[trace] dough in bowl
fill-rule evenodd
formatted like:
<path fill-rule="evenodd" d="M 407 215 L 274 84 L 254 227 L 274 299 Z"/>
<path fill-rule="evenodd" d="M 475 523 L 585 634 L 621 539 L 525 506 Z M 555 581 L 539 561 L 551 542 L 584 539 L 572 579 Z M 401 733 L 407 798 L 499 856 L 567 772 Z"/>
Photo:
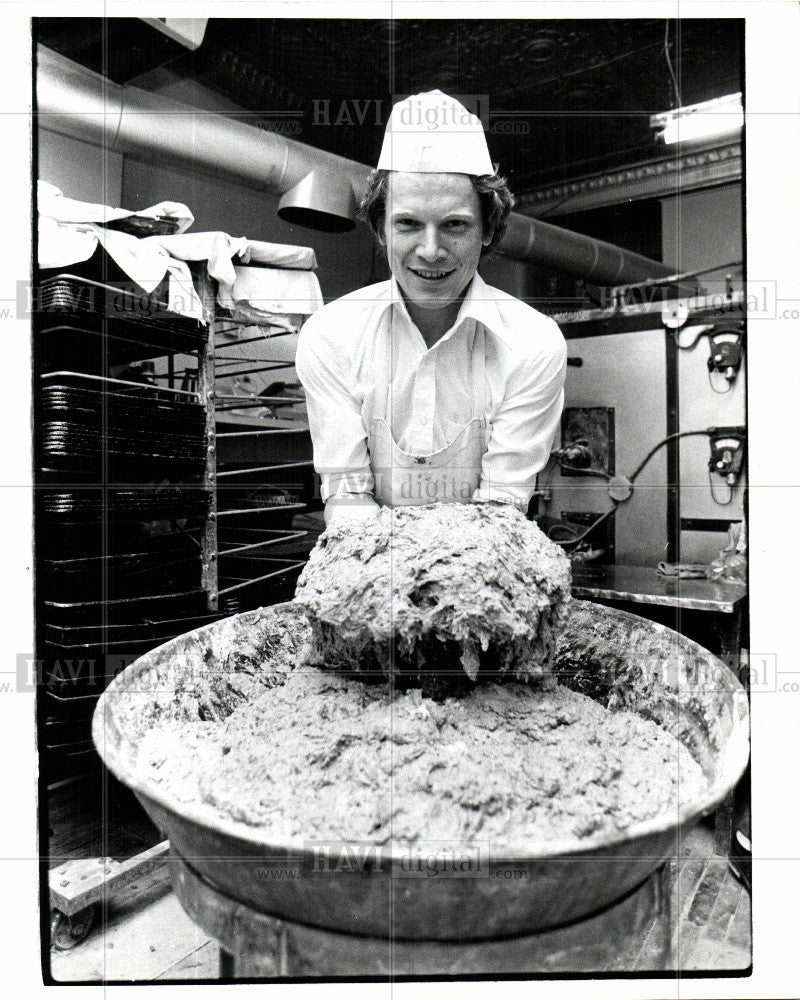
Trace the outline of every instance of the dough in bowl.
<path fill-rule="evenodd" d="M 547 681 L 560 620 L 564 618 L 570 595 L 570 563 L 564 552 L 519 511 L 508 504 L 474 503 L 383 508 L 375 517 L 362 522 L 329 528 L 321 537 L 298 582 L 295 600 L 306 612 L 312 627 L 311 662 L 351 673 L 390 677 L 402 687 L 420 686 L 425 693 L 444 694 L 507 674 L 519 679 Z"/>

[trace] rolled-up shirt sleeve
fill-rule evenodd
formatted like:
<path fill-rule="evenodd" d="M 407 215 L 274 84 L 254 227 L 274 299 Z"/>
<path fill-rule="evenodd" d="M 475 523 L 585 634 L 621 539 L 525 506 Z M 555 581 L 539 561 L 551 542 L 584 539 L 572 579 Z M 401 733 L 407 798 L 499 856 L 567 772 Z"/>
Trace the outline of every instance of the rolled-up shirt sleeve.
<path fill-rule="evenodd" d="M 492 415 L 488 447 L 483 459 L 480 486 L 473 496 L 473 500 L 494 500 L 513 503 L 525 511 L 535 488 L 536 476 L 547 463 L 563 409 L 567 353 L 566 343 L 556 324 L 552 322 L 542 349 L 517 363 L 507 382 L 504 396 Z"/>
<path fill-rule="evenodd" d="M 322 327 L 315 316 L 310 318 L 300 333 L 295 365 L 298 377 L 305 389 L 309 424 L 313 443 L 314 465 L 321 478 L 321 495 L 324 503 L 332 496 L 350 493 L 373 493 L 374 480 L 370 467 L 366 428 L 362 417 L 360 404 L 355 394 L 355 380 L 352 373 L 352 362 L 343 344 L 338 342 L 328 329 Z"/>

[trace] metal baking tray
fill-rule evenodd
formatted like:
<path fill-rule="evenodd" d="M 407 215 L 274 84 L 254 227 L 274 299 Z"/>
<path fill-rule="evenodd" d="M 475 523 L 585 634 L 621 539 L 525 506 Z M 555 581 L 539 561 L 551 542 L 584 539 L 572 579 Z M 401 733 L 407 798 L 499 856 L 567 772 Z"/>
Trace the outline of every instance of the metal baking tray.
<path fill-rule="evenodd" d="M 136 658 L 167 640 L 224 617 L 222 612 L 206 612 L 185 617 L 174 617 L 158 620 L 147 620 L 121 625 L 60 627 L 47 625 L 45 629 L 42 686 L 48 695 L 55 699 L 54 712 L 62 702 L 73 711 L 88 699 L 96 700 L 109 681 Z M 91 713 L 91 705 L 86 704 L 87 713 Z M 64 714 L 63 704 L 60 715 Z"/>
<path fill-rule="evenodd" d="M 204 611 L 186 616 L 174 616 L 149 618 L 145 615 L 141 620 L 132 623 L 114 624 L 86 624 L 62 626 L 47 623 L 45 627 L 45 639 L 54 645 L 71 648 L 81 645 L 101 647 L 110 643 L 119 644 L 152 641 L 162 642 L 224 616 L 220 612 Z"/>
<path fill-rule="evenodd" d="M 194 463 L 196 475 L 202 475 L 205 462 L 206 415 L 195 394 L 70 371 L 58 371 L 42 376 L 42 460 L 52 466 L 76 468 L 97 465 L 100 455 L 115 455 L 115 464 L 134 469 L 151 462 L 173 461 L 182 463 L 181 471 L 185 476 L 188 463 Z M 116 462 L 116 456 L 125 456 L 125 463 Z"/>
<path fill-rule="evenodd" d="M 43 559 L 42 568 L 42 589 L 50 599 L 85 600 L 100 596 L 107 598 L 140 596 L 156 590 L 174 589 L 178 591 L 199 581 L 201 567 L 199 553 L 187 537 L 179 547 L 149 551 L 100 556 Z"/>
<path fill-rule="evenodd" d="M 162 463 L 166 460 L 172 460 L 184 464 L 205 466 L 205 450 L 203 440 L 145 429 L 137 430 L 122 430 L 115 428 L 82 424 L 71 421 L 48 421 L 42 425 L 42 447 L 44 460 L 52 466 L 68 463 L 70 459 L 85 459 L 92 467 L 102 455 L 125 456 L 131 466 L 151 461 Z"/>
<path fill-rule="evenodd" d="M 116 645 L 63 647 L 57 644 L 46 643 L 42 684 L 45 690 L 66 698 L 93 695 L 98 698 L 110 680 L 138 657 L 158 645 L 160 640 L 150 639 Z"/>
<path fill-rule="evenodd" d="M 105 476 L 110 483 L 124 483 L 151 480 L 159 474 L 172 479 L 179 478 L 184 482 L 202 482 L 205 472 L 206 462 L 204 442 L 151 431 L 125 431 L 52 421 L 42 425 L 41 442 L 42 460 L 49 470 L 66 472 L 85 472 L 100 480 L 105 468 Z"/>
<path fill-rule="evenodd" d="M 35 328 L 41 368 L 53 370 L 79 365 L 83 371 L 100 375 L 108 371 L 110 366 L 119 366 L 175 354 L 196 352 L 201 345 L 184 337 L 178 338 L 155 331 L 148 337 L 143 330 L 135 339 L 123 336 L 118 324 L 88 324 L 80 317 L 54 317 L 47 321 L 46 329 Z"/>
<path fill-rule="evenodd" d="M 128 488 L 120 486 L 56 490 L 44 490 L 41 498 L 42 512 L 45 517 L 57 517 L 62 524 L 73 522 L 95 522 L 102 517 L 133 521 L 201 516 L 207 509 L 210 498 L 208 492 L 200 487 L 171 484 L 156 485 L 144 485 Z"/>
<path fill-rule="evenodd" d="M 93 516 L 87 516 L 82 521 L 44 514 L 41 495 L 45 490 L 37 490 L 37 519 L 35 523 L 35 543 L 44 558 L 56 560 L 111 556 L 123 556 L 133 553 L 158 550 L 160 545 L 172 546 L 176 531 L 194 538 L 198 561 L 200 557 L 200 537 L 204 521 L 203 515 L 189 516 L 182 505 L 170 516 L 147 519 L 136 514 L 132 520 L 117 519 L 101 509 Z M 97 486 L 90 488 L 97 493 Z"/>
<path fill-rule="evenodd" d="M 166 407 L 166 417 L 183 409 L 190 414 L 204 415 L 204 410 L 195 392 L 152 385 L 144 382 L 137 382 L 69 370 L 60 370 L 41 374 L 40 379 L 44 390 L 56 390 L 63 393 L 78 393 L 89 402 L 93 397 L 84 394 L 94 392 L 101 393 L 104 397 L 112 396 L 125 405 L 134 406 L 138 404 L 156 405 Z"/>
<path fill-rule="evenodd" d="M 58 626 L 89 625 L 103 629 L 103 623 L 116 624 L 133 624 L 142 621 L 145 616 L 151 619 L 196 615 L 202 612 L 207 597 L 203 590 L 191 590 L 177 593 L 165 593 L 103 601 L 96 600 L 68 602 L 44 600 L 44 612 L 47 623 Z"/>
<path fill-rule="evenodd" d="M 60 319 L 79 320 L 82 330 L 151 347 L 161 347 L 168 351 L 194 350 L 203 344 L 207 336 L 207 327 L 199 321 L 171 312 L 166 301 L 166 287 L 159 288 L 161 295 L 146 293 L 116 266 L 110 278 L 98 270 L 94 278 L 80 273 L 78 266 L 71 266 L 70 271 L 51 274 L 43 272 L 34 294 L 34 316 L 38 327 L 43 333 L 55 329 Z"/>

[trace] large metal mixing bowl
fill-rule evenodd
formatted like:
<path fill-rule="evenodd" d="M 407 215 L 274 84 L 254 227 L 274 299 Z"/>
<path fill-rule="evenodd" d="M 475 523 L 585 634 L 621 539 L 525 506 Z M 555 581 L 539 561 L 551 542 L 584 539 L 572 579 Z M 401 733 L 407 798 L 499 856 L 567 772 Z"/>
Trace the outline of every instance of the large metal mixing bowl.
<path fill-rule="evenodd" d="M 463 875 L 452 870 L 410 871 L 408 849 L 369 851 L 362 844 L 321 859 L 319 846 L 286 842 L 264 829 L 212 816 L 199 803 L 185 803 L 138 777 L 134 765 L 137 746 L 157 701 L 188 688 L 187 678 L 231 678 L 240 667 L 249 676 L 266 655 L 271 626 L 278 614 L 295 613 L 299 631 L 306 622 L 292 604 L 265 608 L 214 623 L 177 638 L 144 655 L 113 680 L 99 702 L 93 720 L 93 740 L 110 771 L 132 789 L 173 848 L 203 879 L 230 897 L 260 911 L 313 926 L 407 940 L 470 940 L 494 938 L 554 927 L 597 912 L 643 883 L 674 851 L 677 832 L 714 810 L 742 776 L 750 750 L 747 694 L 727 666 L 697 644 L 663 626 L 624 612 L 575 600 L 558 645 L 555 669 L 561 682 L 613 708 L 626 708 L 657 722 L 687 746 L 704 771 L 709 787 L 701 797 L 680 803 L 678 810 L 637 824 L 616 835 L 600 834 L 534 848 L 527 854 L 492 847 Z"/>

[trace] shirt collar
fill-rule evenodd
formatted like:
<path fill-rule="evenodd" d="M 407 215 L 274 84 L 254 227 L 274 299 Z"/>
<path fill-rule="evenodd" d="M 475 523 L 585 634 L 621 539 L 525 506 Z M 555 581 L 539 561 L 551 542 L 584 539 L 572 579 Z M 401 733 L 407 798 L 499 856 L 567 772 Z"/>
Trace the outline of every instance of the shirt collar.
<path fill-rule="evenodd" d="M 471 282 L 467 294 L 462 302 L 454 325 L 442 340 L 447 339 L 468 319 L 474 320 L 491 333 L 498 333 L 503 326 L 493 289 L 489 287 L 477 272 Z M 388 295 L 383 311 L 395 306 L 408 321 L 413 325 L 396 278 L 392 276 L 388 285 Z"/>

